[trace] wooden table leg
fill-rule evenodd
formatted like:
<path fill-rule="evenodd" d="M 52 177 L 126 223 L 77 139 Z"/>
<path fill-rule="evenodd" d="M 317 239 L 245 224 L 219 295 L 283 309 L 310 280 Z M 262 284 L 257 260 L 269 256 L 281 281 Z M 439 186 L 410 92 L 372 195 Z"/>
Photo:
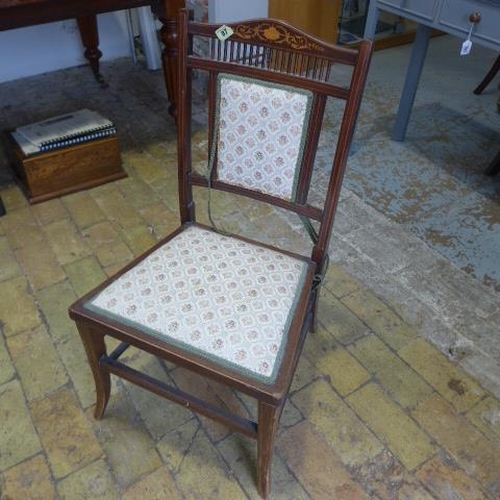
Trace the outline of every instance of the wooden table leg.
<path fill-rule="evenodd" d="M 162 53 L 163 68 L 167 91 L 168 99 L 170 103 L 168 112 L 175 118 L 176 116 L 176 100 L 178 84 L 177 71 L 178 50 L 177 45 L 178 32 L 177 27 L 177 15 L 179 10 L 185 7 L 185 0 L 167 0 L 160 3 L 161 7 L 155 12 L 162 24 L 160 34 L 164 47 Z"/>
<path fill-rule="evenodd" d="M 475 88 L 473 92 L 476 94 L 481 94 L 483 91 L 493 79 L 500 70 L 500 55 L 499 55 L 481 83 Z"/>
<path fill-rule="evenodd" d="M 86 16 L 77 17 L 77 22 L 82 42 L 85 48 L 84 55 L 88 60 L 92 70 L 96 79 L 103 87 L 107 87 L 99 70 L 99 60 L 103 53 L 98 49 L 99 43 L 99 39 L 97 21 L 97 15 L 88 15 Z"/>
<path fill-rule="evenodd" d="M 432 30 L 428 25 L 419 24 L 417 28 L 417 32 L 407 72 L 404 86 L 399 105 L 395 123 L 392 135 L 392 139 L 400 142 L 404 141 L 409 120 L 426 56 Z"/>
<path fill-rule="evenodd" d="M 487 168 L 485 172 L 486 175 L 491 176 L 496 175 L 500 173 L 500 152 L 498 152 Z"/>

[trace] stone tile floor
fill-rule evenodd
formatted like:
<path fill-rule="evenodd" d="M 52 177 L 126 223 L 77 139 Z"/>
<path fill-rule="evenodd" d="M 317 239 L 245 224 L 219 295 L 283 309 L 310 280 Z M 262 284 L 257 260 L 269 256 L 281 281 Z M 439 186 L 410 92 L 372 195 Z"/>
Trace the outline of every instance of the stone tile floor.
<path fill-rule="evenodd" d="M 0 219 L 0 329 L 0 499 L 5 500 L 38 499 L 254 499 L 254 443 L 126 383 L 115 382 L 109 408 L 101 421 L 93 420 L 94 388 L 78 335 L 65 310 L 71 302 L 177 226 L 174 128 L 166 112 L 161 80 L 124 60 L 104 65 L 111 87 L 103 93 L 96 89 L 85 67 L 1 85 L 1 118 L 6 126 L 89 105 L 112 117 L 118 124 L 127 179 L 29 207 L 18 187 L 10 185 L 0 190 L 8 214 Z M 461 271 L 346 190 L 341 201 L 332 247 L 332 262 L 322 292 L 318 332 L 309 335 L 282 420 L 273 467 L 273 499 L 500 499 L 500 373 L 484 346 L 496 347 L 483 338 L 499 324 L 498 297 Z M 286 241 L 297 245 L 298 227 L 276 214 L 237 205 L 225 196 L 214 201 L 227 225 L 270 227 Z M 180 370 L 131 351 L 129 361 L 183 388 L 196 382 Z M 210 398 L 247 413 L 253 410 L 249 400 L 210 383 Z M 473 343 L 461 334 L 466 330 L 477 334 Z"/>

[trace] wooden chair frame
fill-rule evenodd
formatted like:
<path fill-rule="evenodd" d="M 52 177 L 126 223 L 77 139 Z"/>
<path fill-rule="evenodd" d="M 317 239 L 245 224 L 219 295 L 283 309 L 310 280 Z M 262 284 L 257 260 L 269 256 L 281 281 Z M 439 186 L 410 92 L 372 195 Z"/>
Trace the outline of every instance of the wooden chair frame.
<path fill-rule="evenodd" d="M 189 11 L 181 11 L 179 18 L 179 69 L 178 76 L 179 196 L 181 227 L 100 286 L 83 297 L 70 307 L 69 314 L 76 323 L 85 348 L 95 381 L 97 396 L 95 418 L 102 417 L 110 396 L 110 374 L 116 375 L 257 440 L 257 487 L 263 497 L 268 499 L 270 488 L 270 468 L 274 441 L 280 417 L 306 335 L 313 325 L 318 292 L 316 279 L 324 270 L 333 221 L 372 51 L 372 44 L 366 40 L 355 50 L 329 45 L 282 22 L 265 19 L 231 24 L 232 36 L 222 43 L 215 34 L 217 26 L 189 21 Z M 308 263 L 306 282 L 298 299 L 278 375 L 273 383 L 262 382 L 167 342 L 117 320 L 99 314 L 84 306 L 90 299 L 190 225 L 196 224 L 193 185 L 243 195 L 293 212 L 303 219 L 317 221 L 318 228 L 311 255 L 302 258 Z M 209 143 L 214 137 L 215 98 L 217 75 L 221 73 L 238 75 L 310 90 L 314 96 L 308 133 L 308 141 L 303 155 L 300 178 L 295 199 L 290 201 L 223 182 L 213 173 L 211 180 L 197 173 L 191 168 L 191 151 L 192 73 L 200 70 L 208 72 L 209 112 Z M 258 402 L 257 422 L 235 415 L 128 366 L 118 359 L 130 345 L 255 398 Z M 321 209 L 307 203 L 312 172 L 326 101 L 329 96 L 346 101 L 325 202 Z M 352 66 L 352 75 L 347 88 L 329 83 L 330 73 L 336 64 Z M 205 56 L 193 54 L 193 38 L 208 40 L 209 54 Z M 107 352 L 105 339 L 107 335 L 122 342 L 111 354 Z"/>

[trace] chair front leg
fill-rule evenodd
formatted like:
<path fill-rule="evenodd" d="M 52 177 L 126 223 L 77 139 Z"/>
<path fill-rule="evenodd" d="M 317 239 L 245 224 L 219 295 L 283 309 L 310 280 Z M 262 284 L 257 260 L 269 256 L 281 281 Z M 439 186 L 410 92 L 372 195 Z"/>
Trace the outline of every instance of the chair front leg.
<path fill-rule="evenodd" d="M 259 400 L 258 413 L 257 459 L 257 488 L 263 499 L 268 499 L 270 494 L 271 472 L 271 465 L 275 439 L 283 406 L 283 401 L 274 406 Z"/>
<path fill-rule="evenodd" d="M 104 335 L 99 333 L 82 323 L 77 322 L 77 327 L 85 349 L 95 382 L 96 388 L 96 405 L 94 415 L 96 419 L 100 419 L 104 412 L 110 397 L 111 380 L 109 372 L 101 367 L 99 361 L 102 356 L 107 354 L 106 347 L 104 339 Z"/>

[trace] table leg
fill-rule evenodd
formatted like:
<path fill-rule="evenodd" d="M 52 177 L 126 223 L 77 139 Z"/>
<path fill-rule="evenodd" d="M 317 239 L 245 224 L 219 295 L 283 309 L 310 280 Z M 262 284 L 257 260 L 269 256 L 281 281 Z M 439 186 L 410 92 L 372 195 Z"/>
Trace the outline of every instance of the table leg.
<path fill-rule="evenodd" d="M 163 68 L 167 91 L 168 99 L 170 103 L 168 111 L 175 119 L 177 106 L 176 101 L 178 85 L 177 69 L 178 51 L 177 42 L 178 36 L 177 15 L 179 10 L 185 7 L 185 0 L 169 0 L 161 4 L 162 8 L 156 9 L 156 14 L 163 25 L 160 31 L 161 39 L 164 45 L 162 55 Z"/>
<path fill-rule="evenodd" d="M 493 176 L 499 174 L 500 172 L 500 153 L 499 151 L 489 165 L 484 173 L 489 176 Z"/>
<path fill-rule="evenodd" d="M 489 84 L 500 70 L 500 55 L 499 55 L 481 83 L 472 91 L 476 94 L 481 94 L 483 91 Z"/>
<path fill-rule="evenodd" d="M 405 138 L 407 127 L 414 101 L 425 59 L 428 46 L 432 31 L 430 27 L 420 24 L 418 27 L 404 86 L 393 131 L 392 139 L 396 141 L 403 141 Z"/>
<path fill-rule="evenodd" d="M 368 10 L 365 24 L 364 37 L 368 39 L 374 40 L 375 37 L 377 24 L 380 12 L 378 8 L 376 8 L 376 2 L 371 2 L 373 3 Z"/>
<path fill-rule="evenodd" d="M 103 53 L 98 49 L 99 43 L 99 39 L 97 21 L 97 15 L 88 15 L 86 16 L 77 17 L 77 22 L 82 42 L 85 48 L 84 55 L 88 60 L 92 70 L 96 79 L 103 87 L 107 86 L 99 70 L 99 60 Z"/>

